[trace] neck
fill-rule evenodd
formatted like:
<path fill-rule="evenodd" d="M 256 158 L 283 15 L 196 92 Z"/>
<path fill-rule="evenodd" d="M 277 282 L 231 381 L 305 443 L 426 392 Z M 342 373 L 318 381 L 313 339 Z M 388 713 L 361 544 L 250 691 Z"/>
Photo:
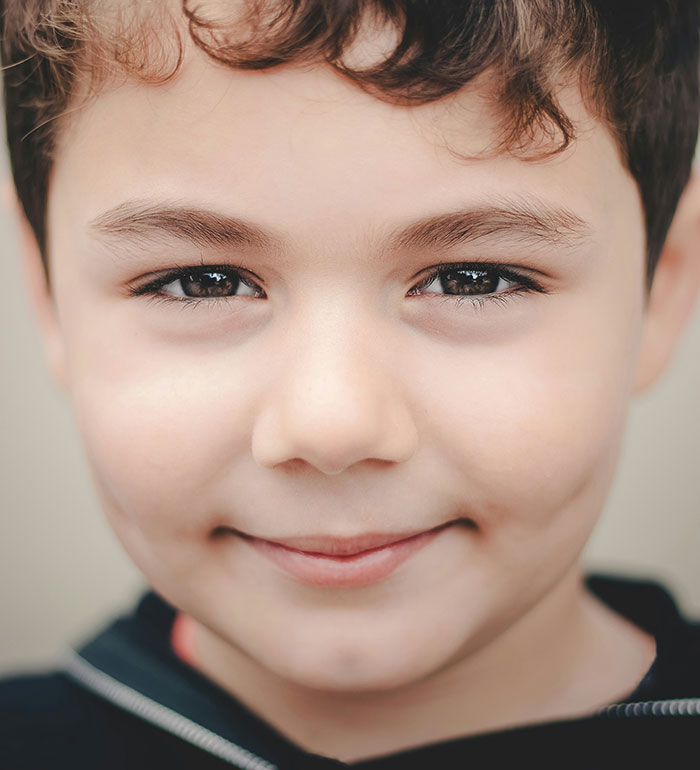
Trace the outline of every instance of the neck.
<path fill-rule="evenodd" d="M 193 624 L 198 668 L 304 750 L 352 762 L 433 742 L 537 722 L 582 716 L 631 693 L 651 665 L 656 650 L 652 639 L 586 593 L 579 575 L 573 572 L 515 623 L 477 650 L 452 661 L 428 677 L 390 691 L 351 693 L 325 692 L 298 685 L 274 674 L 197 623 Z"/>

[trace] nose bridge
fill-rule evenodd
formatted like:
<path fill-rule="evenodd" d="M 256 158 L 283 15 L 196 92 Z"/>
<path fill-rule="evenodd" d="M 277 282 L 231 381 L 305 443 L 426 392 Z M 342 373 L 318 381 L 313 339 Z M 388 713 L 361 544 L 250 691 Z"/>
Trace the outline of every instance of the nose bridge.
<path fill-rule="evenodd" d="M 320 314 L 303 325 L 300 334 L 292 334 L 289 377 L 299 385 L 290 389 L 291 398 L 301 397 L 300 402 L 295 405 L 295 409 L 310 412 L 324 408 L 324 403 L 330 405 L 338 398 L 348 398 L 347 410 L 358 400 L 363 370 L 375 368 L 378 362 L 371 363 L 373 354 L 363 329 L 350 314 L 341 312 L 339 308 L 336 312 Z M 313 395 L 314 399 L 304 398 L 304 394 Z"/>
<path fill-rule="evenodd" d="M 336 474 L 364 459 L 402 462 L 412 455 L 416 446 L 416 431 L 408 409 L 401 396 L 397 380 L 391 374 L 385 339 L 377 331 L 377 325 L 369 323 L 364 311 L 338 301 L 320 303 L 314 308 L 308 308 L 285 329 L 283 347 L 279 372 L 256 420 L 253 435 L 253 453 L 261 464 L 270 468 L 292 460 L 302 460 L 328 474 Z"/>

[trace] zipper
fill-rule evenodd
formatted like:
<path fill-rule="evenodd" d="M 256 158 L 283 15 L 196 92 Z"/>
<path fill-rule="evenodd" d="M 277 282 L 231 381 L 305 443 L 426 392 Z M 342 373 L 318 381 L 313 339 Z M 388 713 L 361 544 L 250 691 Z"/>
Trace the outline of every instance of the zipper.
<path fill-rule="evenodd" d="M 620 717 L 624 718 L 650 716 L 674 717 L 679 716 L 700 716 L 700 698 L 688 698 L 686 699 L 674 699 L 613 704 L 597 712 L 599 716 Z"/>
<path fill-rule="evenodd" d="M 276 766 L 268 762 L 169 708 L 160 704 L 99 670 L 77 654 L 71 653 L 64 667 L 64 671 L 83 686 L 120 707 L 197 747 L 227 762 L 240 770 L 278 770 Z"/>

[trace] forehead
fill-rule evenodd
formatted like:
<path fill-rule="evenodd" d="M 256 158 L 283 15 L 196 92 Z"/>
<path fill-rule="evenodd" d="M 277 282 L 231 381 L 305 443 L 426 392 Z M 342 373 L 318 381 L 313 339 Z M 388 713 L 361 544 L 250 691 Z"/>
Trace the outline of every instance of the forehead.
<path fill-rule="evenodd" d="M 396 106 L 372 97 L 324 66 L 287 67 L 257 72 L 236 71 L 216 64 L 199 52 L 190 50 L 178 76 L 167 85 L 151 86 L 132 80 L 105 88 L 72 115 L 61 134 L 49 202 L 50 224 L 57 206 L 61 214 L 91 219 L 127 200 L 193 203 L 270 224 L 293 239 L 307 237 L 311 227 L 315 236 L 338 240 L 346 236 L 369 238 L 386 224 L 506 197 L 536 199 L 567 208 L 586 221 L 591 222 L 601 238 L 622 224 L 642 236 L 641 210 L 636 185 L 622 165 L 611 135 L 585 112 L 575 92 L 562 93 L 563 106 L 579 127 L 577 141 L 566 151 L 535 161 L 504 153 L 489 152 L 499 143 L 501 126 L 482 78 L 450 99 L 415 107 Z"/>

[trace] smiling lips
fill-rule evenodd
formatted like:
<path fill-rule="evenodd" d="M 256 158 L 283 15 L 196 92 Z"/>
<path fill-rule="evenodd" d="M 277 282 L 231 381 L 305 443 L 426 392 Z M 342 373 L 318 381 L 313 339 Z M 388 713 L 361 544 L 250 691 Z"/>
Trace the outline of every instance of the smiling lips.
<path fill-rule="evenodd" d="M 250 536 L 242 537 L 261 554 L 301 582 L 317 586 L 360 586 L 377 582 L 387 577 L 402 563 L 433 540 L 454 522 L 450 522 L 434 528 L 417 532 L 396 534 L 372 534 L 346 539 L 321 537 L 307 538 L 291 538 L 280 541 L 272 541 Z"/>

